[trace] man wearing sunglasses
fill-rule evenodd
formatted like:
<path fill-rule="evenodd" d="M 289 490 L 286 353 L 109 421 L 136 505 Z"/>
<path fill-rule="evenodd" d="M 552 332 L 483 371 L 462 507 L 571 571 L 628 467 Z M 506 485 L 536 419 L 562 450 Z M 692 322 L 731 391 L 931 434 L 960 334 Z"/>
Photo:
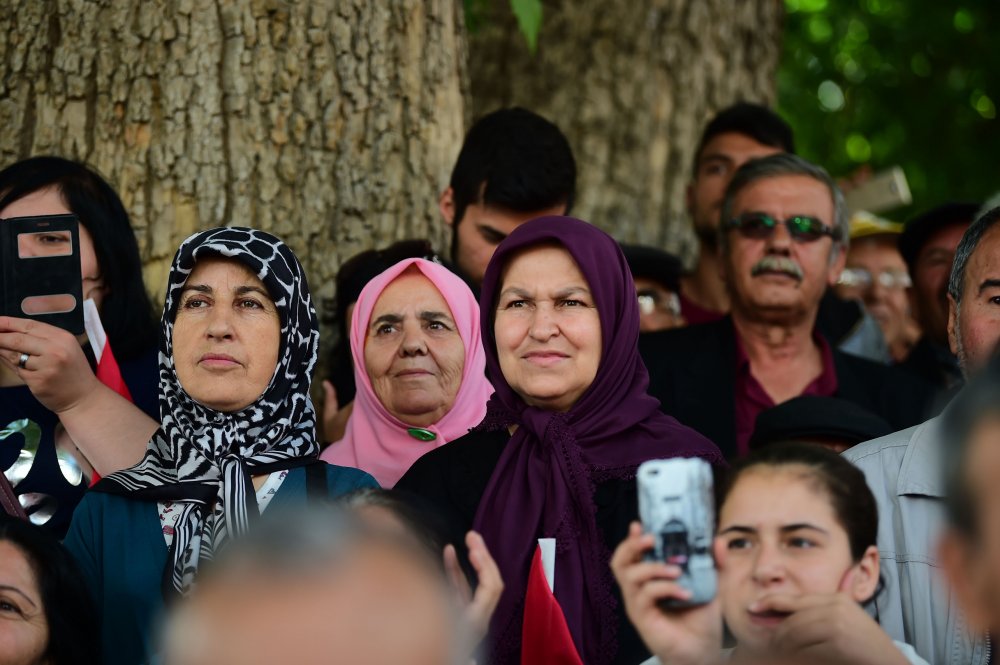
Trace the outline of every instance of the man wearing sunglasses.
<path fill-rule="evenodd" d="M 900 374 L 896 370 L 834 350 L 815 327 L 821 298 L 843 271 L 848 240 L 846 206 L 839 190 L 825 170 L 787 152 L 746 162 L 734 175 L 723 198 L 719 235 L 720 269 L 731 304 L 731 314 L 718 321 L 684 329 L 643 335 L 639 345 L 650 374 L 650 394 L 660 398 L 663 410 L 712 439 L 731 459 L 746 453 L 756 416 L 762 411 L 800 395 L 836 396 L 866 407 L 899 429 L 922 421 L 931 400 L 931 387 Z"/>

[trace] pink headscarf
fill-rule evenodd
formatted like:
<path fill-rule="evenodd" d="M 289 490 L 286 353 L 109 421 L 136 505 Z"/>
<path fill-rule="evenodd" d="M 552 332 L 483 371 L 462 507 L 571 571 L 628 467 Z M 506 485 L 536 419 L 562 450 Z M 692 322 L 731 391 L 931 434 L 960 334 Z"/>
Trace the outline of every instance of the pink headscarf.
<path fill-rule="evenodd" d="M 321 459 L 333 464 L 359 468 L 373 475 L 383 487 L 392 487 L 417 459 L 426 453 L 465 434 L 483 419 L 493 387 L 485 376 L 485 354 L 481 343 L 479 306 L 469 287 L 457 276 L 440 264 L 417 258 L 402 260 L 376 277 L 362 290 L 352 316 L 350 338 L 357 392 L 352 413 L 348 421 L 344 438 L 330 445 L 321 455 Z M 452 407 L 438 422 L 423 428 L 436 434 L 436 439 L 427 442 L 416 439 L 407 432 L 409 426 L 391 415 L 375 394 L 365 367 L 364 350 L 368 327 L 376 301 L 391 282 L 411 266 L 416 266 L 436 287 L 448 305 L 464 345 L 465 359 L 461 383 Z"/>

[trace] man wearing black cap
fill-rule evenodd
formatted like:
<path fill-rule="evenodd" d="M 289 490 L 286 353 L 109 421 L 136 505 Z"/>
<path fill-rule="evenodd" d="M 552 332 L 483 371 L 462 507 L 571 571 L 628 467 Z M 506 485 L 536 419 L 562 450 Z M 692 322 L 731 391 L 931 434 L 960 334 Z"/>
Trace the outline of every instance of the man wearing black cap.
<path fill-rule="evenodd" d="M 859 443 L 890 434 L 893 428 L 882 418 L 854 402 L 834 397 L 810 396 L 801 396 L 778 405 L 759 414 L 749 444 L 751 450 L 775 443 L 795 441 L 818 444 L 841 453 Z"/>
<path fill-rule="evenodd" d="M 899 248 L 907 265 L 911 279 L 910 302 L 912 314 L 923 331 L 923 336 L 900 366 L 918 375 L 942 389 L 949 389 L 962 382 L 956 356 L 949 350 L 947 285 L 956 249 L 965 231 L 973 221 L 979 206 L 973 203 L 946 203 L 924 213 L 908 223 L 899 239 Z"/>

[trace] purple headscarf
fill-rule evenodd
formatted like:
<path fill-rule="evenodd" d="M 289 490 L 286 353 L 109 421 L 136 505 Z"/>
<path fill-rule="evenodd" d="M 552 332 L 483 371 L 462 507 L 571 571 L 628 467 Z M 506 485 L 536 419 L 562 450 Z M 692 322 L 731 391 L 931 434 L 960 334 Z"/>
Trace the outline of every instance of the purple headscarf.
<path fill-rule="evenodd" d="M 553 216 L 535 219 L 520 226 L 499 245 L 485 273 L 481 298 L 482 337 L 487 359 L 487 374 L 495 389 L 480 429 L 498 429 L 517 424 L 517 429 L 505 447 L 483 495 L 474 522 L 497 561 L 507 587 L 492 618 L 493 663 L 519 663 L 524 596 L 531 559 L 539 537 L 557 538 L 555 593 L 583 662 L 592 665 L 611 663 L 617 651 L 617 619 L 608 552 L 598 532 L 594 502 L 595 483 L 606 480 L 634 478 L 637 466 L 645 460 L 669 457 L 702 457 L 715 464 L 724 464 L 721 453 L 709 440 L 659 411 L 659 402 L 647 394 L 648 374 L 638 352 L 639 312 L 633 279 L 618 244 L 602 230 L 574 218 Z M 502 272 L 514 254 L 532 246 L 554 242 L 566 247 L 589 284 L 602 328 L 602 358 L 594 381 L 567 412 L 561 413 L 528 406 L 508 384 L 500 368 L 494 331 L 494 317 L 502 284 Z"/>

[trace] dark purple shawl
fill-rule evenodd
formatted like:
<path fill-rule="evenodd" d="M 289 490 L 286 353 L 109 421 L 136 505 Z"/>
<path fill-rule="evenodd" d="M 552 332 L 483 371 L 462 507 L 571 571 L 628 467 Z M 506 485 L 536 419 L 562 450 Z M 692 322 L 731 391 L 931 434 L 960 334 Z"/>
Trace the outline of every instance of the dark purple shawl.
<path fill-rule="evenodd" d="M 491 623 L 493 664 L 519 663 L 524 594 L 532 556 L 539 536 L 557 538 L 555 592 L 583 661 L 588 665 L 610 664 L 617 650 L 616 629 L 618 624 L 608 552 L 598 531 L 594 501 L 595 484 L 604 480 L 634 478 L 637 466 L 645 460 L 678 456 L 704 458 L 715 464 L 723 464 L 722 454 L 709 440 L 658 411 L 659 402 L 647 394 L 648 375 L 638 353 L 639 311 L 632 276 L 617 243 L 607 234 L 580 219 L 553 216 L 536 219 L 522 225 L 500 244 L 487 269 L 481 295 L 482 336 L 487 358 L 487 374 L 495 389 L 480 429 L 498 429 L 517 424 L 517 430 L 505 447 L 483 495 L 474 522 L 498 562 L 506 587 Z M 564 246 L 575 259 L 593 294 L 602 329 L 602 359 L 594 382 L 566 414 L 527 406 L 506 382 L 499 366 L 493 324 L 503 269 L 512 255 L 527 247 L 554 241 Z"/>

